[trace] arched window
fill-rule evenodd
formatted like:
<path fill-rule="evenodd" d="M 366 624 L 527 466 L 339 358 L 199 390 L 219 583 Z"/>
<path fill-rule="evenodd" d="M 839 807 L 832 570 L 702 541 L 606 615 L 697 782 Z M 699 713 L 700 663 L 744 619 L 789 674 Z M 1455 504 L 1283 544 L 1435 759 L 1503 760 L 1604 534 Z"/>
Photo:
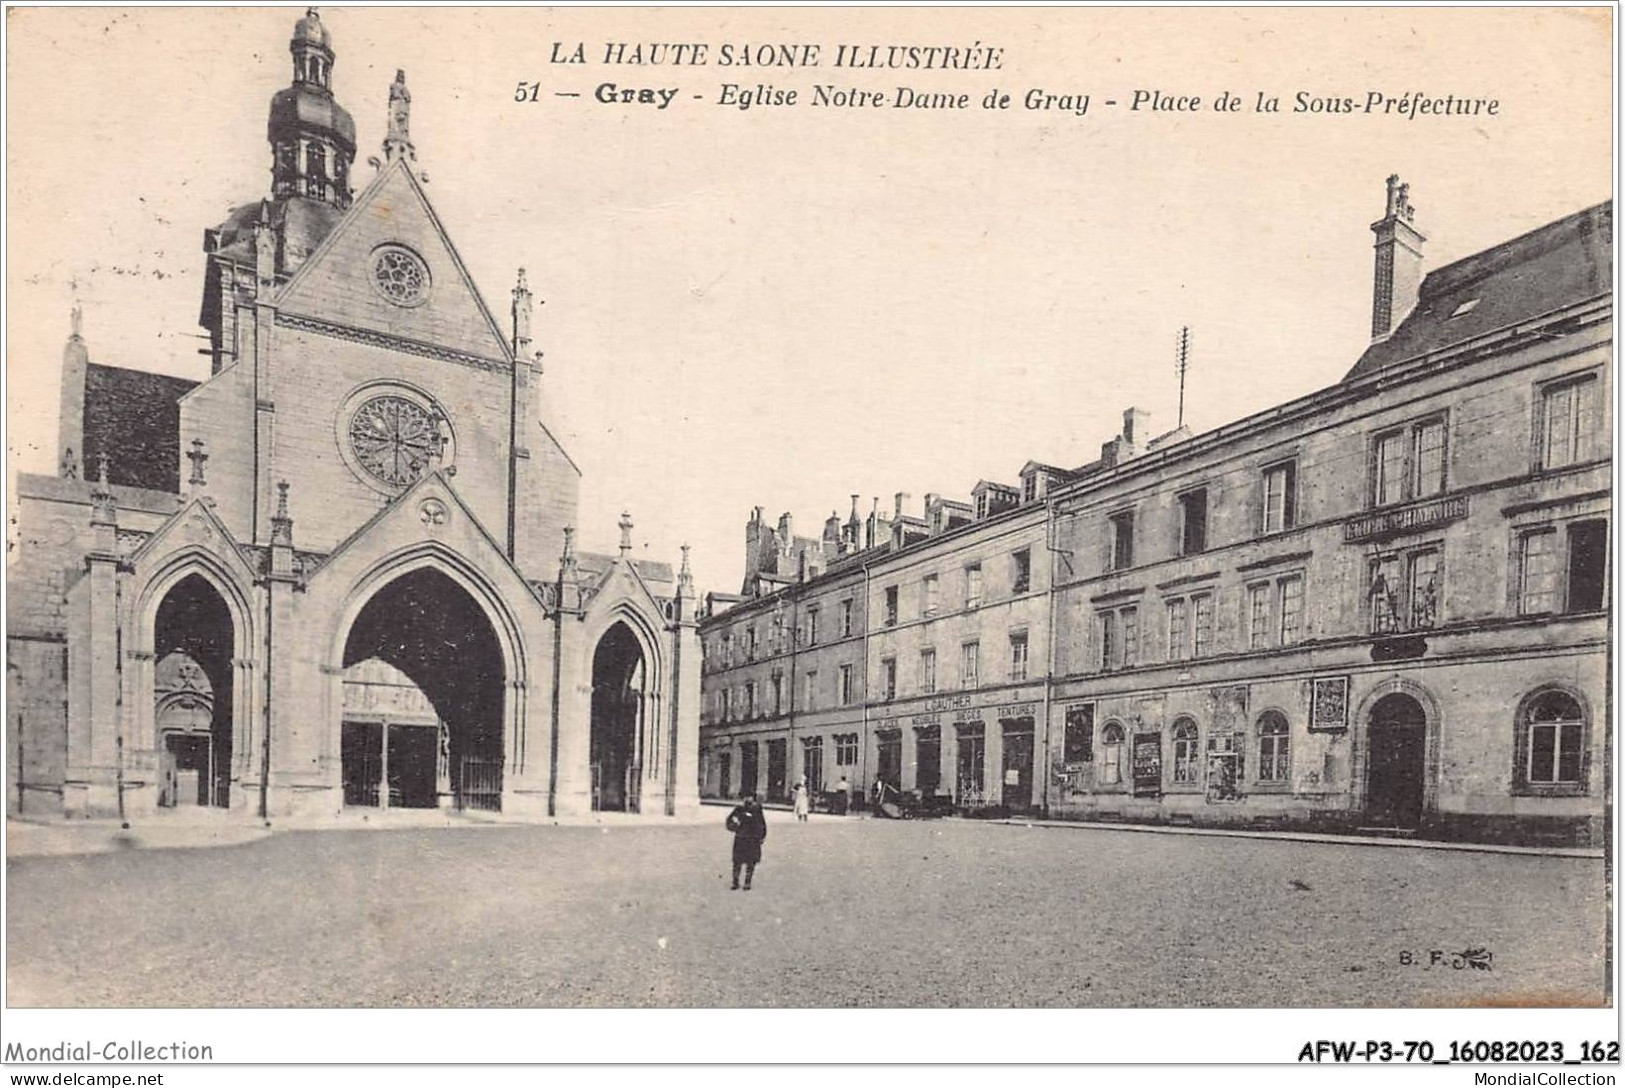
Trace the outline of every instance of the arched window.
<path fill-rule="evenodd" d="M 1290 779 L 1289 728 L 1286 718 L 1279 711 L 1269 710 L 1260 715 L 1257 724 L 1259 755 L 1258 781 L 1263 782 L 1285 782 Z"/>
<path fill-rule="evenodd" d="M 1526 700 L 1521 709 L 1517 726 L 1517 784 L 1536 792 L 1566 792 L 1583 790 L 1585 786 L 1587 721 L 1583 707 L 1571 693 L 1550 688 Z"/>
<path fill-rule="evenodd" d="M 1121 783 L 1121 766 L 1124 732 L 1122 725 L 1114 721 L 1106 724 L 1101 733 L 1101 752 L 1100 783 L 1104 785 L 1115 785 Z"/>
<path fill-rule="evenodd" d="M 1173 756 L 1173 782 L 1177 784 L 1196 784 L 1199 780 L 1198 726 L 1190 717 L 1179 717 L 1172 725 Z"/>

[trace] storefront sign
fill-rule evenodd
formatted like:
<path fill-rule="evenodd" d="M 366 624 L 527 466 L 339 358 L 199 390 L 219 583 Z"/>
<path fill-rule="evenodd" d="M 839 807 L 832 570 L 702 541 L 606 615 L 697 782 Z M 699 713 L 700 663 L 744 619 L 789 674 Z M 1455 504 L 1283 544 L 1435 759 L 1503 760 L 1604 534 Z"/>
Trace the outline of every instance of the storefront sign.
<path fill-rule="evenodd" d="M 1134 792 L 1136 796 L 1158 795 L 1161 791 L 1162 774 L 1161 761 L 1161 733 L 1138 733 L 1133 736 L 1132 761 Z"/>

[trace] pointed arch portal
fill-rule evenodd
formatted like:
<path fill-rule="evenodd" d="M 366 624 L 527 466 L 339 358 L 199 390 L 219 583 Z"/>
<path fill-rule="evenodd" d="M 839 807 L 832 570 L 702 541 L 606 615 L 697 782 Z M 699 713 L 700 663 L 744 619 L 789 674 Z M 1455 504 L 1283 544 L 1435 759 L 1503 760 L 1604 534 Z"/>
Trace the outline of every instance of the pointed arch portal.
<path fill-rule="evenodd" d="M 649 667 L 638 639 L 624 622 L 616 622 L 600 640 L 593 656 L 590 751 L 593 810 L 639 812 L 641 768 L 639 762 L 649 686 Z"/>
<path fill-rule="evenodd" d="M 372 715 L 345 713 L 340 740 L 344 801 L 348 806 L 435 807 L 442 804 L 499 810 L 503 763 L 503 722 L 506 681 L 502 648 L 486 614 L 464 588 L 441 571 L 424 566 L 392 579 L 372 595 L 356 616 L 345 642 L 342 664 L 347 671 L 365 662 L 380 661 L 403 675 L 432 708 L 433 714 Z"/>
<path fill-rule="evenodd" d="M 231 612 L 216 587 L 195 572 L 179 579 L 161 598 L 154 617 L 153 650 L 158 663 L 154 672 L 153 706 L 160 775 L 159 804 L 166 807 L 229 806 L 233 731 L 233 664 L 235 637 Z"/>

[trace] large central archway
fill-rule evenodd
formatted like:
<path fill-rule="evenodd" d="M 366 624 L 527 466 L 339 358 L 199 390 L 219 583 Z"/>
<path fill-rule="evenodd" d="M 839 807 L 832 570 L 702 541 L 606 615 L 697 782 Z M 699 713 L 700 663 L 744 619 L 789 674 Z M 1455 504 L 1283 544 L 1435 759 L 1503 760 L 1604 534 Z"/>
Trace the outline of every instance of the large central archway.
<path fill-rule="evenodd" d="M 616 622 L 600 641 L 593 656 L 590 753 L 592 780 L 592 808 L 601 811 L 639 811 L 641 778 L 639 762 L 648 688 L 648 668 L 639 642 L 624 622 Z"/>
<path fill-rule="evenodd" d="M 339 744 L 346 806 L 431 807 L 444 802 L 466 808 L 499 809 L 502 784 L 505 674 L 503 650 L 485 612 L 463 587 L 439 570 L 423 566 L 393 579 L 372 595 L 357 614 L 345 642 L 342 664 L 346 669 L 375 658 L 403 674 L 431 705 L 443 729 L 431 721 L 349 719 L 343 722 Z"/>

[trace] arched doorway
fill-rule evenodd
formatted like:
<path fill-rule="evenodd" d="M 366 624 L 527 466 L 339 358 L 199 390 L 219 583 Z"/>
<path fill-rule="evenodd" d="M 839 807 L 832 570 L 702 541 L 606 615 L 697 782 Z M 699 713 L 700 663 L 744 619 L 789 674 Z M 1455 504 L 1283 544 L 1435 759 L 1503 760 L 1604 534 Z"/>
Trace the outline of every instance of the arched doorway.
<path fill-rule="evenodd" d="M 218 591 L 202 575 L 188 574 L 173 585 L 159 603 L 154 620 L 154 717 L 159 765 L 159 804 L 164 807 L 229 806 L 232 734 L 234 630 L 230 611 Z"/>
<path fill-rule="evenodd" d="M 649 673 L 640 644 L 625 623 L 618 622 L 601 638 L 593 657 L 590 752 L 593 810 L 639 812 L 640 746 Z"/>
<path fill-rule="evenodd" d="M 1408 828 L 1418 827 L 1424 810 L 1427 727 L 1426 712 L 1418 700 L 1409 694 L 1396 692 L 1383 696 L 1372 706 L 1367 727 L 1368 747 L 1366 803 L 1367 814 L 1374 822 Z"/>
<path fill-rule="evenodd" d="M 347 680 L 380 682 L 398 674 L 411 692 L 420 693 L 433 712 L 404 703 L 392 713 L 345 713 L 339 739 L 344 797 L 346 806 L 432 808 L 444 800 L 461 808 L 500 809 L 503 763 L 504 657 L 489 619 L 470 594 L 442 571 L 422 567 L 393 579 L 376 592 L 357 615 L 345 642 L 343 661 Z M 380 678 L 378 663 L 388 667 Z"/>

